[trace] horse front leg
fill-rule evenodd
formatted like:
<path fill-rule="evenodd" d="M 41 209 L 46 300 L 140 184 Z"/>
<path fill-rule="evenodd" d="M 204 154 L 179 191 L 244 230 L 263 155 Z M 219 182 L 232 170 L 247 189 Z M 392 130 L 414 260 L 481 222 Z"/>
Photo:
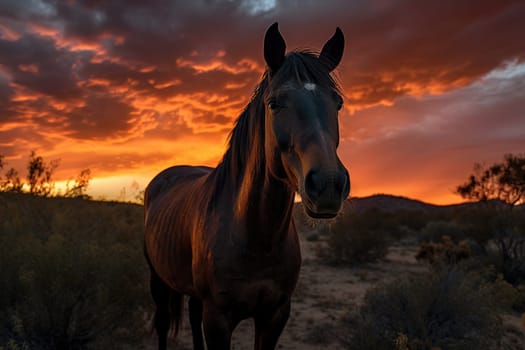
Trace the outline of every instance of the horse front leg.
<path fill-rule="evenodd" d="M 190 297 L 188 302 L 189 314 L 190 321 L 192 333 L 194 350 L 204 350 L 203 336 L 202 332 L 203 308 L 202 301 L 195 297 Z"/>
<path fill-rule="evenodd" d="M 204 333 L 208 350 L 230 350 L 231 338 L 234 326 L 230 315 L 226 314 L 221 310 L 211 301 L 203 301 L 203 323 Z"/>
<path fill-rule="evenodd" d="M 255 350 L 271 350 L 275 349 L 278 340 L 286 324 L 289 317 L 291 304 L 289 299 L 288 299 L 272 312 L 265 310 L 254 317 L 255 325 Z"/>
<path fill-rule="evenodd" d="M 158 338 L 158 350 L 167 350 L 167 338 L 170 327 L 170 289 L 160 278 L 151 267 L 150 291 L 156 305 L 153 321 L 153 326 L 156 331 Z"/>

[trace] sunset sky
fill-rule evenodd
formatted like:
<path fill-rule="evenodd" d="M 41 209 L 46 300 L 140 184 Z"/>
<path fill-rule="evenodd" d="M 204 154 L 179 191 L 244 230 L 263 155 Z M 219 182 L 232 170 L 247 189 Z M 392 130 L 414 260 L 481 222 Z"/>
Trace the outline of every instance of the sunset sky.
<path fill-rule="evenodd" d="M 310 47 L 319 50 L 338 25 L 346 35 L 346 50 L 337 74 L 345 95 L 345 106 L 340 115 L 341 139 L 339 155 L 351 174 L 353 197 L 382 193 L 401 195 L 439 204 L 463 201 L 453 189 L 467 179 L 475 162 L 489 164 L 502 159 L 505 153 L 525 153 L 525 1 L 416 1 L 292 0 L 98 1 L 1 0 L 0 5 L 0 155 L 4 155 L 8 168 L 15 167 L 23 176 L 30 151 L 34 150 L 48 161 L 61 158 L 54 180 L 63 181 L 76 177 L 83 168 L 92 169 L 91 195 L 130 200 L 158 171 L 175 164 L 216 165 L 225 151 L 227 136 L 264 71 L 262 45 L 265 29 L 277 20 L 289 49 Z"/>

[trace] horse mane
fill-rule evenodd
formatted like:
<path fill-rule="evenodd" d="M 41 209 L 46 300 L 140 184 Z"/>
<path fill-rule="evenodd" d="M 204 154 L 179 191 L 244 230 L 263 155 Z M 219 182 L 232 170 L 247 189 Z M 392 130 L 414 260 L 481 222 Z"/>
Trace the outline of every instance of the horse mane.
<path fill-rule="evenodd" d="M 247 195 L 248 188 L 258 176 L 267 176 L 264 172 L 266 163 L 264 145 L 265 117 L 265 97 L 269 90 L 272 90 L 291 82 L 301 86 L 309 82 L 325 87 L 341 96 L 340 86 L 323 64 L 319 61 L 317 52 L 308 49 L 288 52 L 282 65 L 274 75 L 267 69 L 264 73 L 261 80 L 255 89 L 250 101 L 238 118 L 228 138 L 228 147 L 221 161 L 216 169 L 215 179 L 218 190 L 225 186 L 228 181 L 241 184 L 239 191 L 243 194 Z"/>

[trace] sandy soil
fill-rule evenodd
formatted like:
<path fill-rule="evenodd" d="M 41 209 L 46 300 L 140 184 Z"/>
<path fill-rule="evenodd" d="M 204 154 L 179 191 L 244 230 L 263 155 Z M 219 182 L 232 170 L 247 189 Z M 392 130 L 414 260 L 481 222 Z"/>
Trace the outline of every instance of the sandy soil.
<path fill-rule="evenodd" d="M 357 267 L 334 267 L 323 264 L 317 256 L 316 251 L 321 242 L 310 242 L 305 240 L 303 235 L 301 242 L 303 261 L 301 273 L 296 291 L 292 303 L 292 310 L 290 318 L 278 344 L 278 349 L 301 349 L 306 350 L 329 349 L 338 350 L 344 348 L 340 340 L 345 334 L 341 321 L 351 313 L 354 313 L 362 302 L 366 291 L 377 283 L 391 280 L 406 274 L 415 273 L 425 268 L 414 259 L 417 249 L 416 245 L 395 245 L 389 248 L 389 252 L 384 260 L 380 262 L 367 264 Z M 234 332 L 232 342 L 232 349 L 240 350 L 253 348 L 254 331 L 252 320 L 246 320 L 241 323 Z M 508 336 L 512 338 L 509 342 L 523 344 L 525 349 L 525 321 L 514 315 L 505 315 L 504 319 Z M 191 334 L 186 314 L 185 319 L 176 345 L 170 344 L 170 349 L 192 349 Z M 148 342 L 147 349 L 155 348 L 156 340 L 153 336 Z"/>

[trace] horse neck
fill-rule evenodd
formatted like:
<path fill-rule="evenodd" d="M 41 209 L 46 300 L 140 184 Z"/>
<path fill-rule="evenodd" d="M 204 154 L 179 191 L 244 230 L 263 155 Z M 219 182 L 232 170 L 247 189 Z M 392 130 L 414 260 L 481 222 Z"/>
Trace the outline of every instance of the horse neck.
<path fill-rule="evenodd" d="M 287 183 L 274 177 L 271 173 L 266 171 L 263 178 L 255 179 L 252 185 L 248 196 L 245 201 L 245 218 L 246 236 L 249 246 L 262 248 L 268 250 L 286 237 L 289 231 L 292 219 L 292 215 L 294 198 L 294 192 Z"/>
<path fill-rule="evenodd" d="M 276 177 L 274 169 L 278 166 L 275 159 L 268 160 L 265 155 L 264 128 L 264 104 L 260 101 L 251 103 L 246 109 L 243 122 L 248 122 L 248 126 L 244 125 L 245 132 L 249 135 L 248 144 L 241 145 L 232 140 L 231 145 L 235 147 L 243 147 L 248 150 L 240 162 L 235 161 L 234 154 L 241 151 L 237 149 L 230 149 L 229 154 L 231 166 L 229 170 L 235 175 L 232 181 L 234 211 L 237 221 L 244 229 L 240 230 L 248 245 L 251 249 L 260 248 L 268 249 L 286 236 L 289 230 L 292 218 L 293 203 L 295 192 L 287 182 Z M 237 136 L 234 129 L 233 137 Z M 242 126 L 238 123 L 235 128 Z"/>

